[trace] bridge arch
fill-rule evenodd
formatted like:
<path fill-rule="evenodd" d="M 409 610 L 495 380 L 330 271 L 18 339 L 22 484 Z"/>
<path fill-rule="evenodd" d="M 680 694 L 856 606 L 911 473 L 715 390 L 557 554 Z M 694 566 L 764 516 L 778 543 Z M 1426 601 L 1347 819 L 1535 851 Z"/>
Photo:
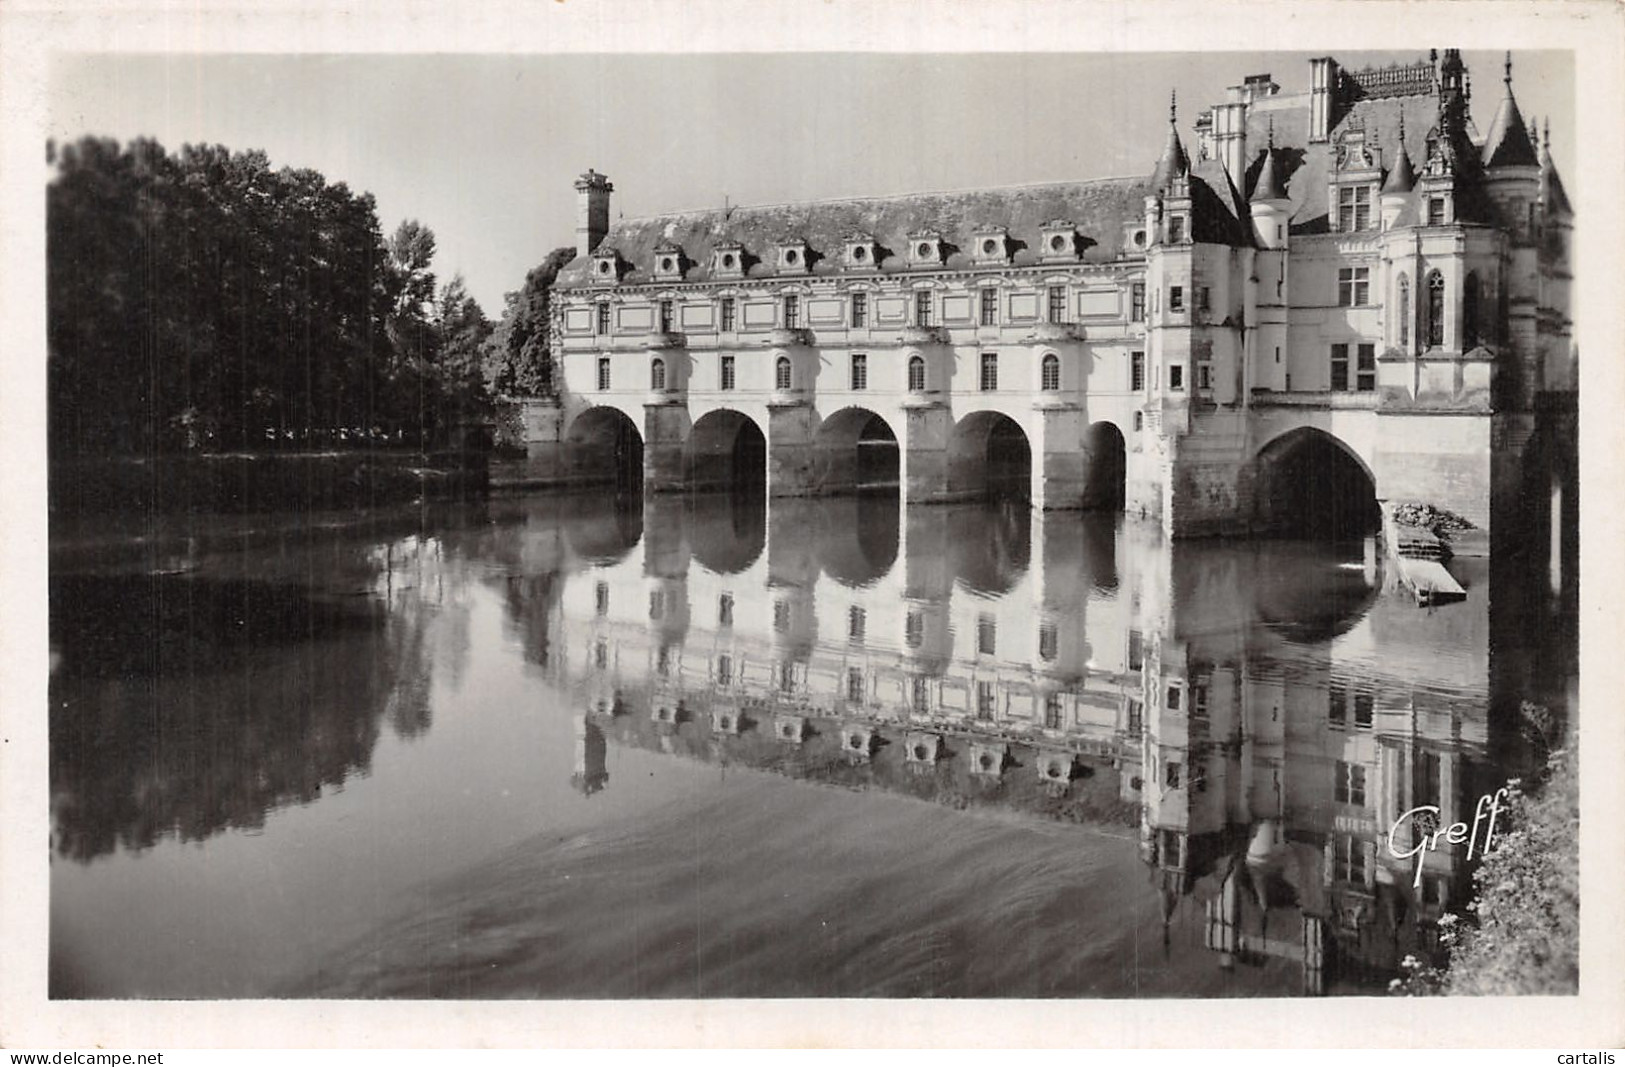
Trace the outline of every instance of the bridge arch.
<path fill-rule="evenodd" d="M 895 489 L 899 486 L 901 465 L 898 436 L 884 415 L 863 407 L 848 407 L 834 412 L 823 420 L 814 436 L 814 482 L 821 494 L 843 494 L 875 489 Z"/>
<path fill-rule="evenodd" d="M 1127 457 L 1126 439 L 1121 429 L 1112 421 L 1100 421 L 1090 425 L 1086 432 L 1084 444 L 1089 458 L 1082 498 L 1082 506 L 1086 509 L 1094 509 L 1118 511 L 1123 509 L 1126 497 Z"/>
<path fill-rule="evenodd" d="M 957 497 L 979 497 L 989 499 L 1031 500 L 1033 454 L 1030 441 L 1020 424 L 1008 415 L 990 409 L 968 413 L 953 427 L 948 446 L 948 492 Z"/>
<path fill-rule="evenodd" d="M 617 491 L 631 492 L 641 489 L 644 463 L 644 441 L 636 423 L 624 412 L 614 406 L 598 405 L 584 410 L 572 420 L 565 436 L 571 472 L 577 480 L 594 484 L 613 485 Z"/>
<path fill-rule="evenodd" d="M 692 424 L 684 451 L 683 467 L 685 483 L 693 490 L 729 490 L 751 495 L 765 495 L 767 483 L 767 441 L 761 428 L 750 416 L 731 408 L 718 408 L 705 414 Z"/>
<path fill-rule="evenodd" d="M 1344 440 L 1320 428 L 1298 427 L 1274 437 L 1257 450 L 1252 465 L 1255 521 L 1261 528 L 1276 535 L 1324 539 L 1358 538 L 1376 532 L 1381 524 L 1375 477 L 1364 459 Z"/>

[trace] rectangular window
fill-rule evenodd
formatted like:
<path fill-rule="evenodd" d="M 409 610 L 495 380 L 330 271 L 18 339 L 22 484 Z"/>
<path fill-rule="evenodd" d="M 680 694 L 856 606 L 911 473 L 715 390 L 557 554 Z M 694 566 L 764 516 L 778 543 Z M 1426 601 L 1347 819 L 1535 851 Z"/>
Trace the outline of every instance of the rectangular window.
<path fill-rule="evenodd" d="M 1183 365 L 1175 363 L 1169 366 L 1169 389 L 1176 392 L 1183 391 L 1184 387 L 1183 382 Z"/>
<path fill-rule="evenodd" d="M 1182 781 L 1182 765 L 1177 762 L 1167 762 L 1165 766 L 1164 784 L 1167 789 L 1177 789 L 1181 787 Z"/>
<path fill-rule="evenodd" d="M 1039 655 L 1042 660 L 1053 661 L 1058 653 L 1058 630 L 1054 624 L 1042 624 L 1039 630 Z"/>
<path fill-rule="evenodd" d="M 1066 291 L 1064 286 L 1051 286 L 1048 290 L 1048 321 L 1053 324 L 1060 324 L 1066 322 Z"/>
<path fill-rule="evenodd" d="M 601 639 L 595 643 L 594 650 L 594 664 L 596 668 L 603 669 L 607 667 L 607 642 Z"/>
<path fill-rule="evenodd" d="M 1376 384 L 1375 349 L 1374 344 L 1358 344 L 1357 349 L 1357 378 L 1356 387 L 1358 391 L 1374 391 Z"/>
<path fill-rule="evenodd" d="M 1139 322 L 1145 320 L 1145 284 L 1141 282 L 1134 282 L 1131 286 L 1131 321 Z"/>
<path fill-rule="evenodd" d="M 977 686 L 977 704 L 976 713 L 977 719 L 984 721 L 991 721 L 995 714 L 995 693 L 994 684 L 989 681 L 978 681 Z"/>
<path fill-rule="evenodd" d="M 854 644 L 862 644 L 865 638 L 866 626 L 866 612 L 864 608 L 857 606 L 850 606 L 848 616 L 848 631 L 849 641 Z"/>
<path fill-rule="evenodd" d="M 787 632 L 790 625 L 790 606 L 787 601 L 780 600 L 774 603 L 774 629 L 779 632 Z"/>
<path fill-rule="evenodd" d="M 1344 836 L 1337 839 L 1335 845 L 1335 862 L 1334 880 L 1354 884 L 1364 884 L 1366 880 L 1366 858 L 1364 844 L 1360 839 L 1350 836 Z"/>
<path fill-rule="evenodd" d="M 795 295 L 786 295 L 783 300 L 783 308 L 784 326 L 788 329 L 794 329 L 799 327 L 799 297 Z"/>
<path fill-rule="evenodd" d="M 1203 286 L 1198 291 L 1198 309 L 1205 312 L 1211 310 L 1211 304 L 1210 287 Z"/>
<path fill-rule="evenodd" d="M 1363 306 L 1369 303 L 1369 267 L 1355 267 L 1353 268 L 1340 268 L 1338 274 L 1338 301 L 1340 306 Z"/>
<path fill-rule="evenodd" d="M 604 582 L 597 582 L 595 588 L 595 614 L 600 617 L 606 616 L 609 610 L 610 594 L 608 585 Z"/>
<path fill-rule="evenodd" d="M 673 331 L 673 302 L 669 300 L 660 300 L 659 305 L 659 315 L 660 331 L 668 333 Z"/>
<path fill-rule="evenodd" d="M 722 628 L 731 627 L 733 623 L 734 599 L 731 594 L 724 593 L 719 596 L 718 605 L 718 626 Z"/>
<path fill-rule="evenodd" d="M 1336 801 L 1364 808 L 1366 802 L 1366 768 L 1359 764 L 1352 764 L 1338 760 L 1335 769 L 1336 776 L 1334 787 Z"/>
<path fill-rule="evenodd" d="M 1050 694 L 1046 697 L 1044 712 L 1044 724 L 1047 729 L 1057 730 L 1062 727 L 1062 717 L 1061 700 L 1059 694 Z"/>
<path fill-rule="evenodd" d="M 791 694 L 796 688 L 796 674 L 794 662 L 783 662 L 779 665 L 778 674 L 778 686 L 780 693 Z"/>
<path fill-rule="evenodd" d="M 860 327 L 866 326 L 867 320 L 867 293 L 859 292 L 851 295 L 851 326 Z"/>
<path fill-rule="evenodd" d="M 1139 699 L 1131 697 L 1127 699 L 1126 714 L 1126 729 L 1129 733 L 1138 734 L 1143 730 L 1143 705 Z"/>
<path fill-rule="evenodd" d="M 1445 225 L 1445 201 L 1443 197 L 1431 197 L 1428 202 L 1428 213 L 1427 224 L 1431 226 Z"/>
<path fill-rule="evenodd" d="M 922 676 L 917 676 L 912 679 L 911 691 L 911 705 L 913 710 L 917 712 L 925 712 L 929 710 L 929 695 L 928 680 Z"/>
<path fill-rule="evenodd" d="M 1169 710 L 1176 711 L 1180 710 L 1182 702 L 1182 688 L 1176 684 L 1171 684 L 1166 689 L 1166 706 Z"/>
<path fill-rule="evenodd" d="M 716 678 L 719 685 L 726 686 L 731 685 L 733 673 L 731 655 L 723 654 L 716 658 Z"/>
<path fill-rule="evenodd" d="M 855 391 L 866 390 L 867 380 L 866 354 L 853 354 L 851 358 L 850 377 L 851 389 Z"/>
<path fill-rule="evenodd" d="M 651 590 L 649 596 L 649 619 L 654 620 L 660 620 L 664 614 L 664 593 L 660 590 Z"/>
<path fill-rule="evenodd" d="M 1127 664 L 1130 671 L 1143 671 L 1144 659 L 1144 644 L 1143 635 L 1141 631 L 1131 629 L 1128 634 Z"/>
<path fill-rule="evenodd" d="M 1374 694 L 1368 691 L 1356 691 L 1354 695 L 1354 721 L 1357 728 L 1371 729 L 1373 725 L 1374 707 Z"/>
<path fill-rule="evenodd" d="M 924 625 L 923 614 L 911 610 L 907 615 L 905 621 L 905 642 L 908 648 L 918 648 L 923 641 Z"/>
<path fill-rule="evenodd" d="M 734 298 L 726 297 L 721 299 L 719 313 L 721 330 L 726 332 L 736 330 L 736 304 Z"/>
<path fill-rule="evenodd" d="M 658 650 L 656 667 L 658 674 L 664 677 L 669 676 L 670 670 L 670 646 L 665 645 L 661 645 Z"/>
<path fill-rule="evenodd" d="M 932 325 L 932 294 L 926 290 L 915 294 L 915 324 L 924 327 Z"/>
<path fill-rule="evenodd" d="M 984 614 L 979 616 L 977 624 L 977 650 L 980 655 L 994 655 L 996 651 L 996 625 L 994 620 L 990 615 Z"/>
<path fill-rule="evenodd" d="M 1171 312 L 1182 312 L 1184 309 L 1183 292 L 1183 286 L 1171 286 L 1169 294 L 1169 307 Z"/>
<path fill-rule="evenodd" d="M 1184 243 L 1185 235 L 1185 218 L 1179 214 L 1169 217 L 1168 226 L 1168 242 L 1174 244 Z"/>
<path fill-rule="evenodd" d="M 1138 410 L 1133 412 L 1133 430 L 1137 432 L 1143 429 L 1144 412 Z"/>
<path fill-rule="evenodd" d="M 1333 727 L 1345 727 L 1347 723 L 1347 692 L 1342 682 L 1334 681 L 1330 684 L 1329 695 L 1328 720 Z"/>
<path fill-rule="evenodd" d="M 609 390 L 611 381 L 610 372 L 610 361 L 608 357 L 599 357 L 597 367 L 597 386 L 600 391 Z"/>
<path fill-rule="evenodd" d="M 1370 186 L 1344 186 L 1339 189 L 1339 231 L 1350 231 L 1367 229 L 1370 225 Z"/>
<path fill-rule="evenodd" d="M 1131 392 L 1142 392 L 1145 388 L 1145 356 L 1143 351 L 1134 351 L 1130 353 L 1131 359 Z"/>
<path fill-rule="evenodd" d="M 998 386 L 998 361 L 996 353 L 983 353 L 981 357 L 980 374 L 980 390 L 986 392 L 996 391 Z"/>
<path fill-rule="evenodd" d="M 731 355 L 722 355 L 720 359 L 719 372 L 719 381 L 720 389 L 724 391 L 733 391 L 736 387 L 736 380 L 735 357 Z"/>
<path fill-rule="evenodd" d="M 1210 390 L 1212 387 L 1211 376 L 1211 364 L 1206 362 L 1202 362 L 1197 365 L 1197 388 L 1201 390 Z"/>
<path fill-rule="evenodd" d="M 1349 387 L 1349 367 L 1348 352 L 1349 346 L 1345 344 L 1333 344 L 1331 348 L 1330 369 L 1330 390 L 1335 391 L 1346 391 Z"/>
<path fill-rule="evenodd" d="M 984 326 L 991 326 L 996 324 L 997 318 L 997 290 L 990 288 L 980 289 L 980 324 Z"/>
<path fill-rule="evenodd" d="M 1208 712 L 1209 686 L 1205 683 L 1193 683 L 1190 688 L 1190 716 L 1198 718 L 1203 718 L 1207 716 Z"/>
<path fill-rule="evenodd" d="M 610 332 L 610 316 L 611 312 L 610 305 L 605 302 L 601 302 L 596 305 L 596 334 L 605 335 Z"/>
<path fill-rule="evenodd" d="M 847 673 L 846 688 L 846 698 L 849 703 L 860 704 L 864 702 L 864 676 L 862 670 L 858 668 L 849 668 Z"/>

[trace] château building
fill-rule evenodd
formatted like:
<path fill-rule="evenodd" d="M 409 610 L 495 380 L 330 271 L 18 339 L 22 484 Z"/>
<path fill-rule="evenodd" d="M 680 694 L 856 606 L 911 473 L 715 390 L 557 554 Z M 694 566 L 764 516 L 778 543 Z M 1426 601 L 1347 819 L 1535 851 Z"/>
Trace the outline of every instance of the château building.
<path fill-rule="evenodd" d="M 558 275 L 552 305 L 555 397 L 525 412 L 531 462 L 569 481 L 619 480 L 651 491 L 759 484 L 772 496 L 826 496 L 894 482 L 909 505 L 1010 492 L 1043 509 L 1122 507 L 1181 537 L 1312 524 L 1371 531 L 1383 502 L 1422 501 L 1452 510 L 1487 532 L 1574 525 L 1573 429 L 1576 364 L 1569 305 L 1572 209 L 1549 153 L 1515 101 L 1510 55 L 1490 128 L 1480 133 L 1469 114 L 1470 78 L 1457 49 L 1404 66 L 1348 71 L 1331 57 L 1311 60 L 1307 92 L 1285 93 L 1267 73 L 1248 77 L 1196 118 L 1188 145 L 1172 103 L 1166 131 L 1146 134 L 1147 174 L 1123 178 L 685 213 L 611 222 L 611 181 L 590 170 L 579 179 L 578 257 Z"/>

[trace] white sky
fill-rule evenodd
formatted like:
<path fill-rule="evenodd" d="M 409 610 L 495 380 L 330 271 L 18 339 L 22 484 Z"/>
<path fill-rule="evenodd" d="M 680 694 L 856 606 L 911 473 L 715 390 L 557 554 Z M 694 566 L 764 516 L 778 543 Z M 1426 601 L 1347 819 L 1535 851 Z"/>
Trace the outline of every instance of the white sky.
<path fill-rule="evenodd" d="M 50 131 L 60 141 L 86 134 L 155 137 L 169 148 L 200 141 L 266 150 L 274 164 L 309 167 L 375 195 L 386 234 L 403 218 L 418 217 L 438 235 L 436 271 L 443 280 L 460 270 L 489 315 L 500 315 L 502 299 L 551 248 L 574 243 L 575 176 L 591 166 L 615 182 L 611 213 L 628 217 L 732 203 L 752 204 L 1149 173 L 1163 141 L 1169 90 L 1179 91 L 1181 132 L 1192 149 L 1194 116 L 1248 74 L 1270 71 L 1286 93 L 1307 89 L 1308 58 L 1314 53 L 937 53 L 489 55 L 308 55 L 62 54 L 49 66 Z M 1574 82 L 1571 54 L 1551 51 L 1514 54 L 1514 89 L 1525 117 L 1552 116 L 1555 156 L 1573 194 Z M 1475 120 L 1484 130 L 1501 96 L 1502 52 L 1469 52 Z M 1425 57 L 1423 48 L 1409 52 L 1331 52 L 1347 67 Z"/>

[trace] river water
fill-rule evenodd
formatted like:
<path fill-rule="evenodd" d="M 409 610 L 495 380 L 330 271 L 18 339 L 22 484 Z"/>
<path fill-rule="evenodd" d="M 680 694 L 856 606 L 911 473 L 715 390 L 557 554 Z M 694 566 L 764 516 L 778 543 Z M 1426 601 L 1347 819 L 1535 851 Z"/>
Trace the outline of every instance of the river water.
<path fill-rule="evenodd" d="M 1275 996 L 1380 991 L 1406 952 L 1429 950 L 1437 916 L 1470 895 L 1470 863 L 1457 845 L 1397 858 L 1416 838 L 1394 820 L 1422 803 L 1470 820 L 1476 799 L 1537 759 L 1541 738 L 1518 709 L 1529 698 L 1562 712 L 1575 675 L 1574 630 L 1538 576 L 1471 558 L 1451 563 L 1466 600 L 1419 608 L 1369 543 L 1178 543 L 1116 515 L 1034 512 L 1001 503 L 905 509 L 883 496 L 823 501 L 542 495 L 306 521 L 184 523 L 127 537 L 113 527 L 62 532 L 53 543 L 51 583 L 51 994 L 61 997 Z"/>

